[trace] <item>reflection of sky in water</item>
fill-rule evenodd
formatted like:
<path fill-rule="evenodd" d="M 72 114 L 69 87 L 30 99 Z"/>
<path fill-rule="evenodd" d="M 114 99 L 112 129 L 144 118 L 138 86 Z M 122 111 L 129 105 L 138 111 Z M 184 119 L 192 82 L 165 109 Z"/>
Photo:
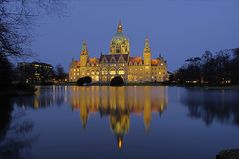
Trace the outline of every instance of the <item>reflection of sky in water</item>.
<path fill-rule="evenodd" d="M 96 158 L 100 157 L 107 158 L 152 158 L 156 156 L 163 158 L 201 158 L 214 158 L 216 153 L 220 150 L 226 148 L 239 147 L 238 128 L 238 114 L 239 93 L 234 91 L 210 91 L 172 87 L 146 87 L 142 86 L 134 87 L 78 87 L 71 86 L 67 87 L 41 87 L 34 97 L 21 97 L 14 99 L 14 103 L 25 111 L 26 117 L 32 120 L 34 124 L 34 133 L 40 134 L 39 139 L 33 144 L 31 152 L 33 158 Z"/>

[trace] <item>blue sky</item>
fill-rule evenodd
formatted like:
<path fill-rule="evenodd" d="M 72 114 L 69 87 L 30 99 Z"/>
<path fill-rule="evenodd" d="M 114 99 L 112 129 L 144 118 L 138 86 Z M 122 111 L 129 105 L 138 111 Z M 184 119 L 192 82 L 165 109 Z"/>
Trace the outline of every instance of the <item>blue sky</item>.
<path fill-rule="evenodd" d="M 101 50 L 104 54 L 109 52 L 109 46 L 111 39 L 116 32 L 117 23 L 121 20 L 124 28 L 124 34 L 129 38 L 131 47 L 131 56 L 141 56 L 143 50 L 145 38 L 149 36 L 153 57 L 157 57 L 160 52 L 165 59 L 167 59 L 169 71 L 174 71 L 183 64 L 185 59 L 194 56 L 199 56 L 207 49 L 213 52 L 223 49 L 234 48 L 239 47 L 239 1 L 235 0 L 77 0 L 68 0 L 64 10 L 64 14 L 60 16 L 47 15 L 38 17 L 37 24 L 32 33 L 33 34 L 32 51 L 37 54 L 37 58 L 43 62 L 50 63 L 54 65 L 61 63 L 67 71 L 69 64 L 72 58 L 78 59 L 83 40 L 87 40 L 90 57 L 99 57 Z"/>

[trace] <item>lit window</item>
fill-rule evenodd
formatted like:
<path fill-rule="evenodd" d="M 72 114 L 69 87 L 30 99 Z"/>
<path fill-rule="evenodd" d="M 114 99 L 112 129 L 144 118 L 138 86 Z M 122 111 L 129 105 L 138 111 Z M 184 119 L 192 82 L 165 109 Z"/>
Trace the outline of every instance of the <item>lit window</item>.
<path fill-rule="evenodd" d="M 99 81 L 99 76 L 95 76 L 95 81 Z"/>
<path fill-rule="evenodd" d="M 117 71 L 114 70 L 110 71 L 111 76 L 112 75 L 115 75 L 117 73 L 115 72 Z"/>
<path fill-rule="evenodd" d="M 122 75 L 126 73 L 122 70 L 120 70 L 119 73 L 121 75 Z"/>

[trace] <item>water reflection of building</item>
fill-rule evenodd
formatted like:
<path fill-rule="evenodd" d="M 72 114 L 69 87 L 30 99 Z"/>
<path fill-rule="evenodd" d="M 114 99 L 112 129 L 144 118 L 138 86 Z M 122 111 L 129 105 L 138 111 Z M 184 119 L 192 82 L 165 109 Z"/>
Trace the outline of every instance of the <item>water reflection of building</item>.
<path fill-rule="evenodd" d="M 38 87 L 38 91 L 37 91 L 35 96 L 29 97 L 19 97 L 15 100 L 17 105 L 23 107 L 31 107 L 36 110 L 52 106 L 59 106 L 65 103 L 70 103 L 72 110 L 79 111 L 80 118 L 83 126 L 85 129 L 87 126 L 87 122 L 90 114 L 98 113 L 102 116 L 106 116 L 109 117 L 110 127 L 115 136 L 118 143 L 118 148 L 121 149 L 123 145 L 123 137 L 128 133 L 130 126 L 130 115 L 134 114 L 144 119 L 145 130 L 149 130 L 150 126 L 152 113 L 157 113 L 161 114 L 165 110 L 167 103 L 167 87 L 150 87 L 146 86 L 140 87 L 109 87 L 105 86 L 79 87 L 74 86 L 70 87 L 60 86 L 54 86 L 52 87 Z"/>
<path fill-rule="evenodd" d="M 70 100 L 71 104 L 73 110 L 80 110 L 80 116 L 84 129 L 87 125 L 87 121 L 91 113 L 100 113 L 101 116 L 109 116 L 110 126 L 117 139 L 118 143 L 118 148 L 120 149 L 122 148 L 123 140 L 124 135 L 128 132 L 130 125 L 130 114 L 136 114 L 143 117 L 144 121 L 145 129 L 148 130 L 150 126 L 152 113 L 161 113 L 165 110 L 167 103 L 167 87 L 150 87 L 144 86 L 146 87 L 72 87 Z"/>

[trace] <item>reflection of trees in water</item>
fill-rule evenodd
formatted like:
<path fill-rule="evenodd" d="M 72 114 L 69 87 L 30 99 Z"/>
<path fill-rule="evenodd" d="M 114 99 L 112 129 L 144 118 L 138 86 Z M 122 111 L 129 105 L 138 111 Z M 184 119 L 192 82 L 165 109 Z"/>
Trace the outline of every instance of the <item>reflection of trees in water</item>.
<path fill-rule="evenodd" d="M 34 136 L 30 136 L 33 128 L 33 124 L 31 121 L 25 120 L 24 119 L 24 113 L 21 111 L 17 111 L 13 113 L 13 104 L 12 100 L 4 97 L 5 98 L 1 98 L 0 103 L 0 158 L 9 159 L 19 159 L 26 158 L 27 155 L 29 159 L 30 154 L 28 150 L 30 149 L 33 142 L 38 137 Z"/>
<path fill-rule="evenodd" d="M 219 90 L 210 90 L 186 89 L 186 91 L 182 93 L 181 92 L 181 97 L 180 99 L 183 104 L 187 107 L 188 107 L 189 112 L 189 116 L 193 118 L 200 118 L 208 125 L 210 125 L 213 121 L 217 121 L 221 123 L 229 123 L 234 124 L 239 126 L 239 93 L 235 91 L 225 90 L 227 91 Z"/>
<path fill-rule="evenodd" d="M 38 87 L 38 91 L 37 91 L 35 96 L 23 96 L 12 99 L 4 97 L 0 97 L 0 158 L 9 159 L 18 159 L 25 158 L 30 155 L 29 149 L 30 149 L 33 142 L 37 139 L 37 135 L 32 135 L 33 124 L 30 120 L 24 119 L 24 112 L 20 111 L 20 107 L 31 107 L 35 109 L 44 108 L 55 105 L 60 106 L 62 103 L 67 101 L 66 95 L 67 95 L 66 87 L 60 87 L 62 86 L 56 87 Z M 14 103 L 17 106 L 14 111 Z"/>

